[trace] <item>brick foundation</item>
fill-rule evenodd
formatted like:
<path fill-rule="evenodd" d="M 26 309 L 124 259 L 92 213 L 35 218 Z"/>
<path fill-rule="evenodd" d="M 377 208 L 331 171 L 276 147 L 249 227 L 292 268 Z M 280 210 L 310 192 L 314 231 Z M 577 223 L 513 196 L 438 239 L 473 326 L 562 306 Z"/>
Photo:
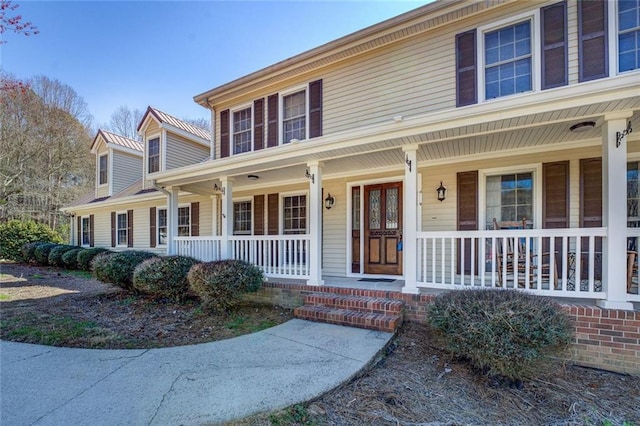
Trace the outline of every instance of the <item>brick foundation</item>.
<path fill-rule="evenodd" d="M 575 323 L 575 339 L 571 349 L 571 361 L 579 365 L 628 374 L 640 375 L 640 312 L 604 309 L 598 307 L 572 304 L 563 304 Z M 303 305 L 306 296 L 313 293 L 330 293 L 343 295 L 372 297 L 403 301 L 405 305 L 404 320 L 422 322 L 426 317 L 426 306 L 435 296 L 423 294 L 414 295 L 391 291 L 328 287 L 312 287 L 301 284 L 284 284 L 267 282 L 259 292 L 248 295 L 246 299 L 258 302 L 271 303 L 290 308 L 295 308 Z"/>

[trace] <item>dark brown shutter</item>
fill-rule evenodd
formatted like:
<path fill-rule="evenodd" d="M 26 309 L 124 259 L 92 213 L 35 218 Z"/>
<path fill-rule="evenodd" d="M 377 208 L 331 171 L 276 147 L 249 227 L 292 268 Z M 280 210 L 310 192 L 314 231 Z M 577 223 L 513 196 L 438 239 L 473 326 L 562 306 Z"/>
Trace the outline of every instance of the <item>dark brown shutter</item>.
<path fill-rule="evenodd" d="M 254 150 L 259 150 L 264 148 L 264 99 L 262 98 L 254 101 L 254 141 Z"/>
<path fill-rule="evenodd" d="M 81 216 L 77 216 L 77 246 L 81 246 L 82 244 L 82 218 Z"/>
<path fill-rule="evenodd" d="M 268 96 L 267 105 L 268 128 L 267 129 L 267 147 L 273 147 L 278 146 L 278 103 L 278 94 Z"/>
<path fill-rule="evenodd" d="M 568 56 L 567 37 L 567 14 L 566 2 L 564 1 L 541 9 L 541 22 L 542 44 L 542 89 L 546 89 L 566 85 L 568 84 L 568 64 L 567 60 Z"/>
<path fill-rule="evenodd" d="M 268 194 L 268 225 L 268 229 L 267 231 L 268 235 L 278 235 L 279 231 L 279 213 L 278 209 L 279 199 L 279 193 L 273 194 Z"/>
<path fill-rule="evenodd" d="M 476 29 L 456 35 L 456 105 L 458 107 L 477 103 L 477 98 L 476 51 Z"/>
<path fill-rule="evenodd" d="M 601 0 L 578 0 L 578 42 L 579 64 L 579 81 L 581 82 L 606 77 L 608 76 L 607 29 L 607 1 Z"/>
<path fill-rule="evenodd" d="M 264 235 L 264 195 L 255 195 L 253 203 L 253 223 L 254 235 Z"/>
<path fill-rule="evenodd" d="M 562 162 L 543 163 L 543 220 L 542 227 L 546 229 L 563 228 L 569 228 L 569 161 L 560 161 Z"/>
<path fill-rule="evenodd" d="M 230 133 L 229 122 L 230 112 L 228 109 L 220 112 L 220 154 L 221 158 L 228 157 L 230 152 Z"/>
<path fill-rule="evenodd" d="M 155 248 L 157 244 L 157 238 L 156 217 L 157 219 L 156 211 L 156 207 L 151 207 L 150 210 L 150 246 L 151 248 Z"/>
<path fill-rule="evenodd" d="M 192 202 L 191 205 L 191 236 L 199 236 L 199 202 Z"/>
<path fill-rule="evenodd" d="M 94 219 L 94 215 L 93 214 L 89 216 L 90 237 L 89 235 L 90 241 L 90 247 L 94 247 L 94 223 L 95 223 Z"/>
<path fill-rule="evenodd" d="M 310 115 L 309 120 L 310 124 L 309 133 L 309 137 L 312 138 L 322 136 L 322 122 L 323 118 L 322 114 L 323 92 L 323 81 L 322 79 L 314 81 L 309 84 L 309 108 Z"/>
<path fill-rule="evenodd" d="M 133 247 L 133 210 L 127 210 L 127 247 Z"/>
<path fill-rule="evenodd" d="M 580 227 L 598 227 L 602 226 L 602 163 L 601 158 L 593 158 L 589 159 L 582 159 L 580 162 Z"/>
<path fill-rule="evenodd" d="M 469 172 L 462 172 L 457 174 L 457 229 L 462 231 L 465 230 L 478 230 L 478 171 L 471 171 Z M 464 269 L 465 274 L 471 274 L 471 251 L 472 239 L 464 239 L 464 256 L 465 260 Z M 477 273 L 478 266 L 477 255 L 478 251 L 476 246 L 475 272 Z M 457 273 L 461 273 L 461 269 L 460 260 L 457 263 Z M 458 259 L 461 259 L 461 247 L 458 245 Z"/>
<path fill-rule="evenodd" d="M 116 212 L 111 212 L 111 247 L 115 247 L 116 245 Z"/>

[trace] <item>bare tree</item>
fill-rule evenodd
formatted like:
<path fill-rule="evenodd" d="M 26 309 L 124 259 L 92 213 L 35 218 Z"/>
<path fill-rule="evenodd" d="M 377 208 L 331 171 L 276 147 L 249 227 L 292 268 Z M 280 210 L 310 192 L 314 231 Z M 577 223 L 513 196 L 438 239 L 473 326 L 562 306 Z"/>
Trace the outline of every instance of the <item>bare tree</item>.
<path fill-rule="evenodd" d="M 184 121 L 199 128 L 203 129 L 210 132 L 211 128 L 210 121 L 206 119 L 202 118 L 187 118 L 189 117 L 181 119 Z"/>
<path fill-rule="evenodd" d="M 22 34 L 26 36 L 35 35 L 39 33 L 37 27 L 30 22 L 23 21 L 22 15 L 15 15 L 14 12 L 19 6 L 16 4 L 12 4 L 12 0 L 0 0 L 0 35 L 10 30 L 15 33 Z M 0 40 L 0 45 L 7 42 Z"/>
<path fill-rule="evenodd" d="M 109 125 L 106 126 L 108 130 L 134 140 L 141 140 L 137 132 L 137 127 L 142 118 L 144 112 L 138 109 L 131 109 L 127 106 L 122 105 L 111 114 Z"/>

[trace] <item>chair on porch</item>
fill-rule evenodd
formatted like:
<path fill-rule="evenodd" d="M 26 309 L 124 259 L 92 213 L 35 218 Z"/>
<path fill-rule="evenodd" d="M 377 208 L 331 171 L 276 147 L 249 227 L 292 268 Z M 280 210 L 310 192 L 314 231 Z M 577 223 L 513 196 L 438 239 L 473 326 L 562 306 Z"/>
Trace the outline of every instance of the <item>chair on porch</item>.
<path fill-rule="evenodd" d="M 635 237 L 628 237 L 627 240 L 627 293 L 631 293 L 634 282 L 638 283 L 638 261 L 637 238 Z"/>
<path fill-rule="evenodd" d="M 499 238 L 496 243 L 496 261 L 499 286 L 503 288 L 504 284 L 503 272 L 506 271 L 507 280 L 514 280 L 517 271 L 518 282 L 518 286 L 524 287 L 526 280 L 526 274 L 529 274 L 531 283 L 535 275 L 535 264 L 533 260 L 534 256 L 530 254 L 529 261 L 529 266 L 527 271 L 526 244 L 521 238 L 515 237 Z M 493 218 L 493 226 L 494 230 L 518 229 L 526 229 L 526 217 L 519 221 L 508 221 L 498 222 L 496 218 Z"/>

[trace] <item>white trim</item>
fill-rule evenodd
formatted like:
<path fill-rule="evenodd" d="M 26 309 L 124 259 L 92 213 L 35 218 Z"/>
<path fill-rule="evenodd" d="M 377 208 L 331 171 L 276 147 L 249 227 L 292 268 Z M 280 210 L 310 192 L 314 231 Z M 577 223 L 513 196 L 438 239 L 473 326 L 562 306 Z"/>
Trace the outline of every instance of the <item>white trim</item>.
<path fill-rule="evenodd" d="M 121 152 L 137 156 L 137 157 L 141 157 L 143 156 L 143 152 L 119 145 L 109 143 L 111 144 L 106 144 L 108 145 L 110 149 Z"/>
<path fill-rule="evenodd" d="M 79 246 L 82 247 L 86 248 L 91 246 L 91 224 L 90 215 L 86 216 L 78 216 L 81 221 L 81 230 L 78 240 L 79 238 Z M 84 244 L 84 220 L 86 219 L 88 223 L 89 235 L 89 244 Z"/>
<path fill-rule="evenodd" d="M 96 177 L 96 199 L 98 196 L 98 189 L 106 187 L 109 185 L 109 150 L 105 153 L 96 153 L 97 158 Z M 100 183 L 101 161 L 101 157 L 105 157 L 103 156 L 107 156 L 106 173 L 107 175 L 105 183 Z"/>
<path fill-rule="evenodd" d="M 165 204 L 164 206 L 156 206 L 156 248 L 165 248 L 169 245 L 166 243 L 163 244 L 159 242 L 160 240 L 160 233 L 159 214 L 160 210 L 165 210 L 166 214 L 166 225 L 165 223 L 166 233 L 165 239 L 168 243 L 169 237 L 169 223 L 168 208 Z"/>
<path fill-rule="evenodd" d="M 107 180 L 109 187 L 108 192 L 108 196 L 113 196 L 113 169 L 114 171 L 113 164 L 113 149 L 109 148 L 108 167 L 108 173 Z"/>
<path fill-rule="evenodd" d="M 144 144 L 144 166 L 145 179 L 150 178 L 150 176 L 163 171 L 162 167 L 163 149 L 162 145 L 161 132 L 157 132 L 145 137 Z M 159 153 L 158 157 L 159 163 L 159 170 L 156 172 L 149 172 L 149 142 L 154 139 L 158 139 L 158 145 Z"/>
<path fill-rule="evenodd" d="M 619 66 L 619 17 L 618 13 L 619 1 L 608 1 L 607 4 L 608 8 L 607 12 L 609 18 L 607 23 L 608 33 L 608 46 L 607 46 L 609 54 L 609 76 L 625 75 L 631 73 L 639 73 L 640 68 L 626 71 L 620 71 Z"/>
<path fill-rule="evenodd" d="M 190 132 L 183 130 L 172 125 L 168 123 L 160 123 L 159 127 L 163 130 L 171 132 L 190 140 L 192 142 L 198 143 L 198 144 L 206 146 L 208 148 L 210 147 L 211 141 L 202 138 Z M 207 131 L 203 129 L 203 131 Z"/>
<path fill-rule="evenodd" d="M 284 118 L 284 105 L 283 98 L 287 96 L 292 95 L 301 91 L 305 90 L 305 136 L 304 140 L 309 140 L 309 83 L 304 83 L 306 84 L 292 87 L 279 93 L 278 100 L 278 145 L 291 145 L 290 142 L 284 144 L 284 128 L 283 124 Z"/>
<path fill-rule="evenodd" d="M 128 247 L 128 242 L 129 238 L 128 231 L 129 226 L 128 219 L 128 212 L 129 211 L 126 210 L 122 211 L 116 211 L 115 214 L 115 247 L 120 247 L 120 248 L 124 247 Z M 124 214 L 126 219 L 126 227 L 124 228 L 126 233 L 126 240 L 124 244 L 120 244 L 119 241 L 119 230 L 122 229 L 118 227 L 118 219 L 119 215 L 121 215 Z"/>
<path fill-rule="evenodd" d="M 233 108 L 229 109 L 229 125 L 230 145 L 229 156 L 235 156 L 244 154 L 254 152 L 255 143 L 254 136 L 254 119 L 255 121 L 253 102 L 249 103 L 243 104 Z M 249 150 L 241 153 L 234 153 L 235 149 L 234 132 L 234 114 L 238 112 L 246 110 L 246 109 L 250 109 L 250 125 L 249 129 L 250 133 L 250 146 Z"/>
<path fill-rule="evenodd" d="M 533 200 L 534 204 L 533 209 L 533 225 L 534 229 L 542 229 L 542 163 L 536 163 L 534 164 L 528 164 L 508 166 L 503 167 L 478 170 L 479 179 L 478 186 L 478 205 L 479 209 L 478 216 L 478 229 L 484 230 L 487 222 L 486 217 L 486 181 L 487 177 L 512 173 L 524 173 L 531 172 L 533 175 Z"/>

